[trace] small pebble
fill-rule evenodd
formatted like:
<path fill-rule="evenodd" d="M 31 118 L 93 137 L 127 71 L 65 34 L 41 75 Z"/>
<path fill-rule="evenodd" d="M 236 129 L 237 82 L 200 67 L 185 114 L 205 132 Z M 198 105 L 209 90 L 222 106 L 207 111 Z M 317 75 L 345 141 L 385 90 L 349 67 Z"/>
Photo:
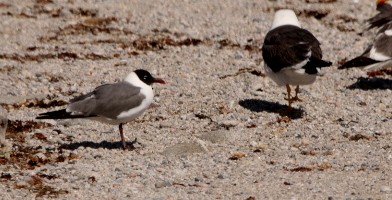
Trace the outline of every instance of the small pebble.
<path fill-rule="evenodd" d="M 224 179 L 226 177 L 222 174 L 220 174 L 216 177 L 219 179 Z"/>
<path fill-rule="evenodd" d="M 194 184 L 195 187 L 206 188 L 210 187 L 209 186 L 208 184 L 204 183 L 198 183 Z"/>
<path fill-rule="evenodd" d="M 194 180 L 198 182 L 203 182 L 204 181 L 203 178 L 199 177 L 195 177 Z"/>
<path fill-rule="evenodd" d="M 380 190 L 381 192 L 386 193 L 390 193 L 392 191 L 391 187 L 387 186 L 382 186 Z"/>
<path fill-rule="evenodd" d="M 167 187 L 172 185 L 171 182 L 167 181 L 163 181 L 155 183 L 155 187 L 158 188 Z"/>

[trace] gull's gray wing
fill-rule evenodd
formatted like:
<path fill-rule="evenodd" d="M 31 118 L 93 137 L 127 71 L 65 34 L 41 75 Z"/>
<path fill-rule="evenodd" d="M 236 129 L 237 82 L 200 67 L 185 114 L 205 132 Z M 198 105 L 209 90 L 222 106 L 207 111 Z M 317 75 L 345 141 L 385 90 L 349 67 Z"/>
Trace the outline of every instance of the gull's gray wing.
<path fill-rule="evenodd" d="M 129 83 L 125 82 L 121 82 L 119 83 L 102 85 L 98 87 L 93 91 L 84 95 L 82 95 L 71 100 L 67 108 L 67 112 L 71 112 L 76 115 L 93 116 L 100 116 L 109 118 L 116 119 L 121 112 L 129 110 L 140 105 L 145 97 L 141 92 L 141 88 L 134 86 Z"/>

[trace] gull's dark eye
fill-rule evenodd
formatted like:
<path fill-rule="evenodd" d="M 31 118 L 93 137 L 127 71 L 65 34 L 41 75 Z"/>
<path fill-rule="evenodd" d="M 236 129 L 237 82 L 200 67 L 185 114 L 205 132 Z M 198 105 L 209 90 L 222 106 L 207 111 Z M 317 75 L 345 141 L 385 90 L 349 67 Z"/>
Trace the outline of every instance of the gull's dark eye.
<path fill-rule="evenodd" d="M 154 79 L 148 71 L 142 70 L 138 69 L 140 70 L 136 70 L 134 71 L 141 81 L 142 81 L 148 85 L 151 85 L 154 81 Z"/>

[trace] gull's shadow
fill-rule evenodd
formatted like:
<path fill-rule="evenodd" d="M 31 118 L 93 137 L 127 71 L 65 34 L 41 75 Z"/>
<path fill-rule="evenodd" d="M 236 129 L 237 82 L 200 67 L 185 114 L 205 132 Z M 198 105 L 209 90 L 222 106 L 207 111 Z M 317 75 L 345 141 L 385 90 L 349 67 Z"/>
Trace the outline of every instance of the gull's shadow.
<path fill-rule="evenodd" d="M 392 80 L 383 78 L 375 77 L 369 77 L 371 78 L 365 77 L 359 77 L 356 82 L 351 85 L 347 86 L 347 88 L 352 90 L 355 89 L 369 90 L 382 89 L 380 90 L 392 89 Z"/>
<path fill-rule="evenodd" d="M 247 99 L 239 101 L 239 105 L 254 112 L 263 112 L 276 113 L 280 115 L 281 116 L 286 116 L 292 119 L 297 119 L 302 118 L 304 114 L 304 110 L 299 108 L 290 108 L 286 105 L 279 104 L 279 103 L 256 99 Z"/>
<path fill-rule="evenodd" d="M 74 150 L 78 149 L 79 147 L 83 147 L 87 148 L 87 147 L 91 148 L 96 149 L 102 148 L 111 150 L 116 149 L 122 149 L 122 143 L 120 142 L 112 142 L 104 141 L 97 143 L 98 142 L 84 141 L 82 142 L 74 142 L 67 144 L 63 144 L 59 146 L 59 149 L 63 149 Z M 133 150 L 136 148 L 134 147 L 135 141 L 131 141 L 133 142 L 126 142 L 127 148 L 127 150 Z"/>

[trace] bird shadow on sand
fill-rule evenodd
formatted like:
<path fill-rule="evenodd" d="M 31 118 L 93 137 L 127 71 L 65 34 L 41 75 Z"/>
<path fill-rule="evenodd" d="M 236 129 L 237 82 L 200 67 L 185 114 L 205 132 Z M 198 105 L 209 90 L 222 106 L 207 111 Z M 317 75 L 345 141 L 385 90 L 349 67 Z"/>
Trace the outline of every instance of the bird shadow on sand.
<path fill-rule="evenodd" d="M 255 99 L 247 99 L 239 101 L 239 105 L 245 108 L 254 112 L 261 112 L 276 113 L 280 115 L 281 117 L 286 116 L 292 119 L 297 119 L 302 118 L 304 114 L 304 110 L 299 108 L 292 108 L 290 109 L 287 105 L 283 105 L 275 102 L 271 102 L 263 100 Z"/>
<path fill-rule="evenodd" d="M 97 149 L 102 148 L 111 150 L 116 149 L 122 150 L 122 146 L 121 142 L 112 142 L 104 141 L 97 143 L 98 142 L 84 141 L 82 142 L 75 142 L 67 144 L 64 144 L 60 145 L 59 149 L 63 149 L 74 150 L 78 149 L 80 147 Z M 134 147 L 135 141 L 131 141 L 133 142 L 126 142 L 127 148 L 126 150 L 133 150 L 136 148 Z"/>
<path fill-rule="evenodd" d="M 356 89 L 369 90 L 374 90 L 379 89 L 383 90 L 392 89 L 392 80 L 378 77 L 359 77 L 356 82 L 351 85 L 347 86 L 347 88 L 352 90 Z"/>

